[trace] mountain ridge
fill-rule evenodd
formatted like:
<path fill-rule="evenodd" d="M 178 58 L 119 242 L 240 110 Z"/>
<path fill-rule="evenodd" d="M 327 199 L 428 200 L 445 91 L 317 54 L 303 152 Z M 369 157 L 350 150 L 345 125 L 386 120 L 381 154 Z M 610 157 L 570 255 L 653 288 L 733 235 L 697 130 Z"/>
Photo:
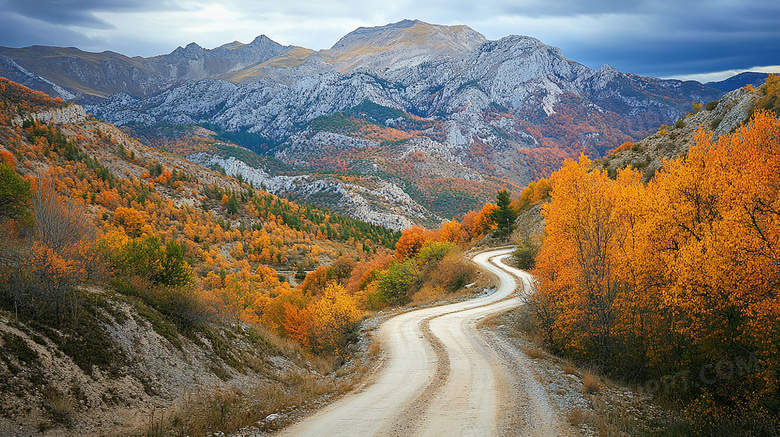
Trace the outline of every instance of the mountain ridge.
<path fill-rule="evenodd" d="M 130 68 L 151 69 L 159 73 L 163 72 L 158 65 L 162 59 L 173 65 L 184 60 L 192 62 L 204 58 L 218 58 L 224 60 L 244 58 L 244 63 L 232 65 L 232 70 L 254 67 L 292 50 L 303 50 L 310 56 L 335 62 L 355 51 L 365 50 L 365 47 L 355 48 L 356 44 L 369 42 L 371 46 L 377 47 L 376 42 L 395 38 L 395 43 L 380 48 L 390 48 L 404 42 L 400 38 L 407 37 L 411 42 L 420 36 L 428 36 L 421 41 L 428 42 L 431 36 L 450 40 L 443 48 L 446 53 L 458 51 L 464 53 L 475 48 L 481 43 L 501 41 L 505 38 L 516 38 L 532 40 L 541 43 L 538 39 L 529 36 L 511 35 L 495 41 L 488 41 L 484 36 L 465 25 L 455 25 L 451 26 L 431 24 L 417 20 L 403 20 L 383 26 L 361 27 L 345 35 L 330 48 L 317 51 L 297 46 L 284 46 L 272 40 L 263 34 L 256 37 L 249 44 L 235 41 L 210 49 L 203 48 L 196 41 L 179 47 L 167 54 L 162 54 L 149 57 L 131 57 L 111 51 L 105 51 L 98 53 L 86 52 L 74 47 L 68 48 L 38 45 L 22 48 L 0 47 L 0 58 L 29 63 L 31 58 L 35 56 L 44 59 L 56 59 L 58 51 L 65 50 L 76 51 L 60 55 L 74 62 L 80 59 L 94 60 L 102 56 L 115 61 L 119 60 Z M 46 78 L 52 72 L 42 64 L 31 63 L 27 69 L 33 74 Z M 174 75 L 168 72 L 168 78 L 185 79 L 196 79 L 185 74 Z M 220 71 L 208 76 L 199 76 L 196 80 L 207 77 L 216 78 L 227 71 Z M 95 93 L 93 97 L 105 98 L 106 90 Z M 424 46 L 431 52 L 431 44 L 421 44 L 416 41 L 415 45 Z M 175 82 L 168 80 L 161 83 L 166 86 L 170 86 Z M 157 92 L 157 89 L 149 88 L 144 93 Z M 74 87 L 72 91 L 79 92 L 81 87 Z M 64 96 L 59 96 L 67 100 L 75 100 Z M 0 70 L 8 78 L 7 71 Z M 559 52 L 560 48 L 552 47 Z M 140 95 L 129 93 L 136 97 Z"/>
<path fill-rule="evenodd" d="M 356 175 L 369 187 L 375 177 L 398 187 L 431 212 L 422 216 L 451 218 L 490 201 L 497 182 L 514 189 L 550 173 L 563 160 L 583 153 L 600 158 L 623 142 L 639 140 L 663 123 L 668 124 L 686 114 L 692 102 L 704 103 L 717 98 L 724 92 L 698 83 L 642 77 L 604 66 L 596 71 L 565 57 L 561 50 L 532 37 L 513 35 L 492 41 L 466 26 L 445 26 L 407 20 L 383 26 L 356 29 L 327 50 L 316 51 L 278 44 L 261 36 L 249 44 L 230 43 L 208 50 L 193 43 L 156 58 L 128 59 L 124 65 L 139 64 L 124 73 L 114 63 L 100 89 L 122 83 L 118 91 L 104 98 L 90 100 L 85 107 L 90 114 L 146 137 L 166 126 L 203 126 L 254 151 L 312 171 Z M 73 60 L 75 66 L 96 67 Z M 408 217 L 414 224 L 419 218 Z"/>

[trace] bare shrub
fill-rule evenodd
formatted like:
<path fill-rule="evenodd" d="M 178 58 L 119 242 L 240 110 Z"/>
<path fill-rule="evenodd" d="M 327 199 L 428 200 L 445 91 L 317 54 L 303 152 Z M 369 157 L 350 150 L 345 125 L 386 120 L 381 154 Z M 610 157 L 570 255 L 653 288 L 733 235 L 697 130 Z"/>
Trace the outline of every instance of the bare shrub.
<path fill-rule="evenodd" d="M 568 421 L 573 425 L 578 427 L 588 422 L 591 418 L 592 414 L 588 411 L 581 408 L 574 408 L 568 412 L 567 417 Z"/>
<path fill-rule="evenodd" d="M 600 378 L 592 372 L 586 370 L 582 376 L 583 387 L 586 393 L 591 394 L 598 393 L 602 386 L 602 382 Z"/>
<path fill-rule="evenodd" d="M 35 224 L 32 234 L 33 239 L 57 252 L 62 252 L 65 247 L 74 245 L 83 239 L 89 234 L 94 232 L 83 210 L 83 205 L 71 199 L 58 195 L 50 181 L 43 180 L 39 182 L 32 197 L 32 205 Z"/>
<path fill-rule="evenodd" d="M 46 411 L 50 417 L 53 423 L 69 427 L 72 425 L 75 415 L 75 410 L 72 401 L 67 397 L 52 387 L 48 387 L 43 394 L 43 404 Z"/>

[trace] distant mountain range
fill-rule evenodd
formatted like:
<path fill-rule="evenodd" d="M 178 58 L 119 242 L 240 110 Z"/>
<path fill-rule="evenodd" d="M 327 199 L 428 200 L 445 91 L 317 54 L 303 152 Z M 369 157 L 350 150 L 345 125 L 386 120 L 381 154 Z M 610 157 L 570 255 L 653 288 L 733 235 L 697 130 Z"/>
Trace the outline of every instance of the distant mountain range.
<path fill-rule="evenodd" d="M 726 92 L 729 92 L 745 86 L 750 85 L 757 87 L 763 84 L 768 76 L 768 73 L 750 72 L 743 72 L 721 81 L 712 82 L 708 82 L 704 85 Z"/>
<path fill-rule="evenodd" d="M 566 58 L 559 49 L 527 36 L 509 36 L 493 42 L 467 26 L 443 26 L 408 20 L 384 26 L 358 29 L 344 36 L 331 49 L 316 51 L 294 46 L 283 46 L 261 35 L 249 44 L 235 42 L 209 50 L 192 43 L 169 54 L 147 58 L 129 57 L 112 52 L 88 53 L 75 48 L 33 47 L 20 49 L 0 48 L 0 76 L 83 105 L 92 115 L 152 138 L 164 127 L 197 125 L 209 128 L 218 138 L 229 139 L 258 152 L 313 171 L 326 171 L 380 179 L 401 189 L 418 203 L 441 217 L 456 215 L 481 204 L 495 187 L 505 183 L 515 189 L 556 169 L 563 159 L 585 153 L 599 158 L 626 141 L 634 141 L 688 114 L 693 102 L 706 103 L 741 85 L 743 79 L 710 84 L 636 76 L 607 66 L 594 70 Z"/>

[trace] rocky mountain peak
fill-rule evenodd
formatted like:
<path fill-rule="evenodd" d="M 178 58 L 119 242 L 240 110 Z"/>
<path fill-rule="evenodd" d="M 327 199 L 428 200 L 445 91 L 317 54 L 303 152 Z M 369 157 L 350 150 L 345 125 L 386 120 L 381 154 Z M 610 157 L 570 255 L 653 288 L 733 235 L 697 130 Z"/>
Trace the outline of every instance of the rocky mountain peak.
<path fill-rule="evenodd" d="M 449 56 L 460 55 L 478 47 L 487 40 L 484 36 L 465 25 L 450 26 L 429 24 L 418 20 L 405 20 L 379 27 L 361 27 L 344 36 L 330 49 L 322 52 L 323 56 L 336 64 L 339 71 L 343 71 L 359 68 L 382 70 L 393 66 L 397 67 L 402 66 L 408 67 L 432 60 Z"/>
<path fill-rule="evenodd" d="M 279 44 L 272 40 L 264 34 L 261 34 L 253 39 L 253 40 L 249 45 L 255 46 L 274 45 L 279 45 Z"/>
<path fill-rule="evenodd" d="M 196 57 L 201 55 L 207 50 L 194 42 L 188 44 L 183 48 L 179 47 L 170 54 L 177 55 L 183 57 Z"/>
<path fill-rule="evenodd" d="M 458 25 L 452 26 L 431 24 L 418 20 L 404 20 L 383 26 L 369 27 L 361 27 L 349 33 L 343 37 L 329 50 L 333 53 L 340 53 L 347 52 L 357 46 L 371 45 L 377 47 L 383 47 L 400 43 L 406 45 L 426 45 L 437 39 L 448 42 L 454 46 L 461 46 L 463 52 L 474 48 L 487 40 L 484 36 L 465 25 Z"/>
<path fill-rule="evenodd" d="M 604 89 L 612 81 L 622 73 L 610 65 L 604 65 L 594 72 L 592 80 L 593 84 L 596 89 Z"/>

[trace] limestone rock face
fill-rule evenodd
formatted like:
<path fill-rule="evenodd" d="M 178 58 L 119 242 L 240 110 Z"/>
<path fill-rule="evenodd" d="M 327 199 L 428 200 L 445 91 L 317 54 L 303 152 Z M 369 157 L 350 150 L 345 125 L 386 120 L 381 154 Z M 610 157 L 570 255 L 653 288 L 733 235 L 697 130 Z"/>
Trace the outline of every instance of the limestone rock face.
<path fill-rule="evenodd" d="M 87 115 L 83 107 L 79 105 L 69 105 L 63 108 L 51 109 L 34 113 L 26 117 L 37 120 L 42 122 L 58 124 L 75 123 L 79 123 L 87 119 Z M 13 120 L 14 124 L 20 125 L 24 121 L 22 117 L 18 117 Z"/>

